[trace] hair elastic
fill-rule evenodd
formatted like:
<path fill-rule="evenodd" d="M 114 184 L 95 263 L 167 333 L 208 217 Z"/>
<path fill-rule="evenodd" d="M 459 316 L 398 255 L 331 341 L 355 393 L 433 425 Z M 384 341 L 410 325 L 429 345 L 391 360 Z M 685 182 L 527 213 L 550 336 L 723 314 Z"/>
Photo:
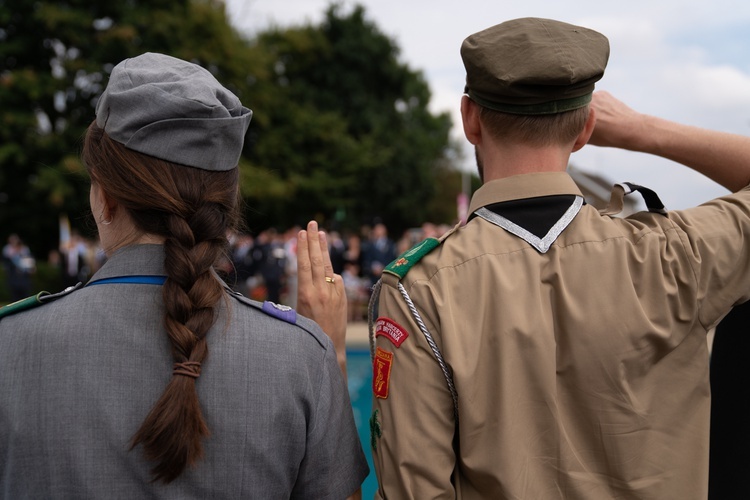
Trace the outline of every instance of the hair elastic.
<path fill-rule="evenodd" d="M 180 363 L 175 363 L 173 366 L 173 375 L 181 375 L 189 377 L 196 379 L 200 376 L 201 370 L 201 363 L 194 361 L 187 361 Z"/>

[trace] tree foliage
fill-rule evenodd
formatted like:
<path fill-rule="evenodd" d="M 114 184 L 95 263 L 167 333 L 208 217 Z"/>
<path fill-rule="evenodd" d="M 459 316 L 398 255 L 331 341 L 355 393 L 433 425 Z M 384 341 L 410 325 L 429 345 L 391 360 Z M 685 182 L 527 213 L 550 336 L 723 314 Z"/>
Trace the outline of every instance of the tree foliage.
<path fill-rule="evenodd" d="M 312 209 L 334 221 L 356 225 L 379 218 L 397 232 L 430 218 L 427 208 L 435 192 L 436 168 L 447 159 L 451 121 L 447 114 L 434 115 L 428 110 L 430 91 L 422 75 L 400 62 L 398 46 L 366 19 L 363 7 L 356 7 L 348 14 L 342 12 L 340 6 L 334 5 L 327 9 L 322 25 L 269 31 L 259 36 L 254 47 L 271 57 L 274 91 L 259 108 L 248 157 L 286 187 L 286 198 L 277 204 L 256 200 L 262 216 L 273 212 L 285 223 L 299 222 L 310 215 Z"/>
<path fill-rule="evenodd" d="M 73 226 L 87 230 L 88 197 L 87 182 L 79 157 L 80 142 L 86 128 L 94 118 L 94 105 L 114 65 L 124 59 L 147 51 L 160 52 L 196 62 L 210 69 L 223 82 L 242 97 L 253 75 L 247 68 L 261 68 L 266 65 L 253 60 L 257 52 L 245 50 L 246 43 L 234 30 L 230 30 L 221 0 L 129 0 L 113 2 L 108 0 L 0 0 L 0 225 L 4 233 L 19 232 L 36 252 L 57 247 L 59 214 L 71 214 Z"/>
<path fill-rule="evenodd" d="M 435 184 L 450 165 L 449 116 L 428 111 L 430 91 L 422 75 L 400 62 L 398 46 L 366 19 L 364 8 L 356 7 L 347 14 L 338 5 L 329 7 L 321 24 L 266 31 L 249 41 L 230 26 L 222 0 L 0 0 L 0 225 L 3 235 L 18 231 L 37 253 L 57 247 L 57 223 L 59 214 L 70 214 L 74 226 L 85 231 L 88 211 L 87 179 L 79 158 L 80 140 L 94 117 L 94 106 L 115 63 L 147 51 L 164 53 L 202 64 L 255 112 L 241 162 L 241 182 L 251 229 L 300 223 L 310 218 L 353 226 L 379 218 L 395 231 L 432 219 L 445 217 Z"/>

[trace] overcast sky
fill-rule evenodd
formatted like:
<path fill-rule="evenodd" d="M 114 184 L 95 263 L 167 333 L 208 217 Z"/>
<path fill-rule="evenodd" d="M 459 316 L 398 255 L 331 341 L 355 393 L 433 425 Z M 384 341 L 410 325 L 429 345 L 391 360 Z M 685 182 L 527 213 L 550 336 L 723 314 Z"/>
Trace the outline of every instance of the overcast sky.
<path fill-rule="evenodd" d="M 460 118 L 458 111 L 465 75 L 459 53 L 461 42 L 468 35 L 509 19 L 530 16 L 551 18 L 596 29 L 609 37 L 611 49 L 609 65 L 597 88 L 609 91 L 635 109 L 690 124 L 750 136 L 750 0 L 714 0 L 710 2 L 691 0 L 632 0 L 628 2 L 532 0 L 361 0 L 369 19 L 401 48 L 401 61 L 424 74 L 433 94 L 432 111 L 449 111 L 453 116 L 455 136 L 467 145 L 459 128 Z M 668 209 L 685 208 L 724 194 L 726 190 L 701 176 L 671 162 L 636 153 L 588 146 L 572 156 L 572 163 L 582 169 L 598 173 L 614 181 L 631 181 L 657 190 Z M 273 25 L 282 27 L 320 21 L 329 0 L 225 0 L 233 25 L 249 36 Z M 466 168 L 473 168 L 473 155 L 466 147 Z M 356 2 L 347 0 L 339 3 L 350 6 Z"/>

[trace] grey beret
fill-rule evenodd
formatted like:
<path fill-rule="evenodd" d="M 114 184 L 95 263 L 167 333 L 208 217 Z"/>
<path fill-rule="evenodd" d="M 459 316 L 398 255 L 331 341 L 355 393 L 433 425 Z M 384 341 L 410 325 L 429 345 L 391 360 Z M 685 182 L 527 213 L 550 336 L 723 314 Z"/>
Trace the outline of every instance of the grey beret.
<path fill-rule="evenodd" d="M 252 111 L 244 107 L 236 96 L 220 84 L 209 71 L 195 64 L 162 54 L 146 53 L 137 57 L 126 59 L 114 67 L 107 86 L 96 106 L 96 123 L 114 140 L 135 151 L 178 164 L 209 170 L 230 170 L 238 165 L 246 132 L 252 116 Z"/>
<path fill-rule="evenodd" d="M 502 23 L 467 37 L 462 44 L 461 53 L 466 71 L 466 92 L 472 100 L 483 106 L 503 112 L 526 115 L 559 113 L 583 107 L 589 103 L 594 89 L 594 83 L 602 78 L 609 56 L 609 44 L 606 37 L 593 30 L 553 20 L 537 18 L 521 18 Z"/>

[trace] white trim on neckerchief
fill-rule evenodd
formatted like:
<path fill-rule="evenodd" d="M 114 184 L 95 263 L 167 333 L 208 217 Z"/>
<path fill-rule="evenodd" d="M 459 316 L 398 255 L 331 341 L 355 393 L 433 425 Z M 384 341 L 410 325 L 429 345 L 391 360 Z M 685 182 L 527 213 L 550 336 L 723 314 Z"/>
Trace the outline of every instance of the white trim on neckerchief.
<path fill-rule="evenodd" d="M 506 218 L 495 213 L 483 207 L 474 212 L 479 217 L 506 230 L 507 231 L 521 238 L 531 245 L 541 253 L 546 253 L 557 238 L 573 220 L 580 210 L 583 204 L 583 197 L 577 195 L 573 202 L 563 215 L 552 227 L 544 237 L 540 238 L 527 230 Z"/>

